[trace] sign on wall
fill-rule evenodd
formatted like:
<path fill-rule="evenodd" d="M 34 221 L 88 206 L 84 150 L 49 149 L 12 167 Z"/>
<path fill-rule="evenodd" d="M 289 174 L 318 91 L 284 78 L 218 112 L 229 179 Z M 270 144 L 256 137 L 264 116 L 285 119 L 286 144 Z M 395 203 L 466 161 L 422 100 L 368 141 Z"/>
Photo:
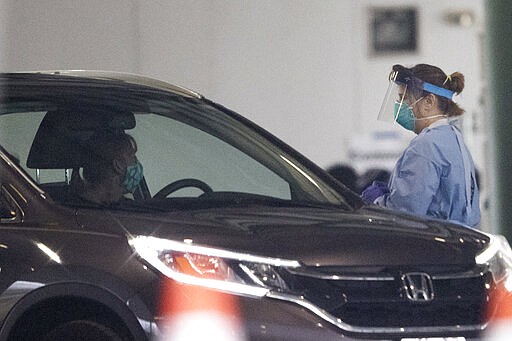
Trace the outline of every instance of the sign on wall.
<path fill-rule="evenodd" d="M 370 41 L 372 54 L 378 55 L 379 54 L 412 52 L 416 52 L 417 48 L 417 13 L 416 8 L 410 7 L 405 8 L 400 7 L 396 8 L 372 8 L 371 11 L 370 29 L 371 39 Z"/>

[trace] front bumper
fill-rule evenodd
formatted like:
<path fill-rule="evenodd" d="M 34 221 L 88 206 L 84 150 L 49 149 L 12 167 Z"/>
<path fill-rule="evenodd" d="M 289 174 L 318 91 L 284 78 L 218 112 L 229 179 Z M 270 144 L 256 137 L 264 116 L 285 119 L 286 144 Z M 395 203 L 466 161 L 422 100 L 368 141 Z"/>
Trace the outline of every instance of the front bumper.
<path fill-rule="evenodd" d="M 404 330 L 402 334 L 399 330 L 392 335 L 388 335 L 375 333 L 371 334 L 357 333 L 342 330 L 339 326 L 333 325 L 308 309 L 294 303 L 270 298 L 261 299 L 242 297 L 235 297 L 238 305 L 239 316 L 228 316 L 229 319 L 238 319 L 242 325 L 236 325 L 237 329 L 241 328 L 246 337 L 244 341 L 330 341 L 337 340 L 344 341 L 359 340 L 394 340 L 430 337 L 436 337 L 438 341 L 445 337 L 449 340 L 463 340 L 456 337 L 466 337 L 465 341 L 475 341 L 480 339 L 475 333 L 462 332 L 458 333 L 452 331 L 444 333 L 440 329 L 435 333 L 431 330 L 423 334 L 416 332 L 412 334 Z M 165 319 L 161 317 L 158 321 L 159 328 L 158 335 L 167 334 Z M 194 322 L 198 329 L 204 325 L 199 318 Z M 194 299 L 194 297 L 183 297 L 184 300 Z M 238 333 L 240 330 L 233 330 L 232 334 Z"/>

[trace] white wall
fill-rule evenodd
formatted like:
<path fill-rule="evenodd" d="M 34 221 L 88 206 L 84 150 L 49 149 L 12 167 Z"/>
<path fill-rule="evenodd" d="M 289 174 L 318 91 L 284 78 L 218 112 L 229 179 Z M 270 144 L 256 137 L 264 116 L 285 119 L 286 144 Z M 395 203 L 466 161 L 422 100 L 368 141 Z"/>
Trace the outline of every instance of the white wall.
<path fill-rule="evenodd" d="M 121 0 L 43 0 L 39 1 L 23 0 L 1 0 L 2 35 L 6 37 L 1 49 L 5 57 L 1 66 L 2 71 L 54 69 L 109 69 L 117 71 L 135 71 L 139 66 L 139 53 L 137 15 L 137 2 Z"/>
<path fill-rule="evenodd" d="M 466 75 L 467 85 L 459 101 L 468 111 L 465 127 L 465 134 L 478 164 L 484 164 L 485 120 L 479 101 L 483 87 L 480 43 L 479 38 L 483 31 L 483 1 L 444 0 L 191 0 L 0 0 L 2 53 L 0 70 L 57 69 L 104 69 L 141 73 L 189 87 L 247 116 L 276 134 L 322 166 L 327 166 L 340 161 L 348 161 L 348 146 L 353 138 L 377 129 L 398 129 L 376 121 L 377 112 L 387 86 L 387 75 L 393 63 L 410 65 L 425 61 L 440 66 L 448 73 L 459 71 Z M 373 56 L 369 52 L 369 15 L 371 6 L 415 6 L 419 12 L 419 47 L 417 53 Z M 443 18 L 446 11 L 468 9 L 475 14 L 476 24 L 468 28 L 448 24 Z"/>

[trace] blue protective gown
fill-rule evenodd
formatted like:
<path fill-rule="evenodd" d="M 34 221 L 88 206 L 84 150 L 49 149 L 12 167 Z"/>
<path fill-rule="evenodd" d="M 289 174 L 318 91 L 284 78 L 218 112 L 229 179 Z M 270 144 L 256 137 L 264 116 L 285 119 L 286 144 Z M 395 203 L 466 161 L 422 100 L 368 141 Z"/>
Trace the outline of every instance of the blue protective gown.
<path fill-rule="evenodd" d="M 390 192 L 378 201 L 381 205 L 419 215 L 425 215 L 437 218 L 459 222 L 474 227 L 478 225 L 480 220 L 479 192 L 475 176 L 475 168 L 472 158 L 457 129 L 448 123 L 447 119 L 441 119 L 425 129 L 412 140 L 399 159 L 396 164 L 388 184 Z M 464 162 L 466 161 L 467 168 L 465 171 Z M 466 183 L 470 184 L 466 192 Z M 462 152 L 466 154 L 465 161 Z"/>

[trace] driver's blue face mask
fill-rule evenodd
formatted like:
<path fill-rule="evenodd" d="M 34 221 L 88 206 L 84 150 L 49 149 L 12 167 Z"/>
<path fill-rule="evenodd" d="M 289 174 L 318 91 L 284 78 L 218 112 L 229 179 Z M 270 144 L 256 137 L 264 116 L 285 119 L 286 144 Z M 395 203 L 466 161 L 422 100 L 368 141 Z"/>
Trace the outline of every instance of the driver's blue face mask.
<path fill-rule="evenodd" d="M 129 165 L 127 167 L 124 179 L 122 183 L 123 186 L 128 193 L 133 193 L 137 187 L 140 183 L 143 177 L 143 167 L 141 163 L 137 160 L 135 164 Z"/>

